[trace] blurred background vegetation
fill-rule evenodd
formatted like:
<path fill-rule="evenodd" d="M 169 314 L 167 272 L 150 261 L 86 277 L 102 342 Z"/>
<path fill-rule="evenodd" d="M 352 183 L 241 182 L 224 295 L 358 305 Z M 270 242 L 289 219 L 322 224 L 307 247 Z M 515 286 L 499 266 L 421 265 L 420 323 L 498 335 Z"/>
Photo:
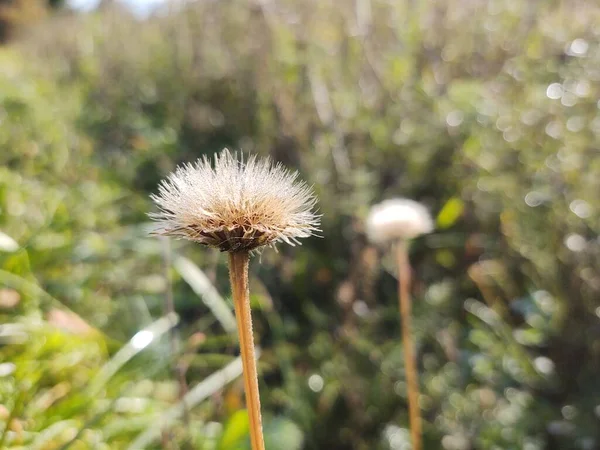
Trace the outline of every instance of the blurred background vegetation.
<path fill-rule="evenodd" d="M 143 19 L 115 2 L 105 2 L 91 14 L 71 11 L 61 1 L 0 1 L 0 276 L 0 449 L 245 449 L 247 426 L 224 258 L 216 252 L 178 241 L 163 241 L 147 236 L 148 195 L 175 165 L 228 147 L 269 156 L 297 170 L 317 189 L 325 239 L 310 239 L 301 247 L 266 251 L 251 269 L 256 336 L 262 351 L 259 365 L 268 449 L 409 449 L 407 405 L 392 259 L 366 242 L 362 223 L 371 204 L 401 195 L 423 201 L 436 216 L 437 231 L 413 242 L 415 314 L 426 449 L 600 450 L 600 6 L 594 1 L 441 0 L 436 2 L 369 0 L 293 0 L 172 2 Z"/>

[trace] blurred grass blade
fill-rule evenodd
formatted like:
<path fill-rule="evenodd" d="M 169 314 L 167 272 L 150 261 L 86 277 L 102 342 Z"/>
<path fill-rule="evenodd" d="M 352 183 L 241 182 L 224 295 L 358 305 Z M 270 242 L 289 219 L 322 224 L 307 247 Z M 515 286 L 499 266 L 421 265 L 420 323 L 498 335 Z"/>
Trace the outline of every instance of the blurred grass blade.
<path fill-rule="evenodd" d="M 23 324 L 15 323 L 6 323 L 0 325 L 0 345 L 15 344 L 21 344 L 27 341 L 28 335 L 25 328 Z"/>
<path fill-rule="evenodd" d="M 238 357 L 222 369 L 214 373 L 198 384 L 186 394 L 184 398 L 176 405 L 168 410 L 157 418 L 144 432 L 140 434 L 128 448 L 130 450 L 139 450 L 148 447 L 156 438 L 160 437 L 160 433 L 163 428 L 182 416 L 185 410 L 189 410 L 201 402 L 221 389 L 242 374 L 242 365 L 241 358 Z M 260 349 L 256 349 L 257 359 L 260 355 Z"/>
<path fill-rule="evenodd" d="M 137 332 L 124 347 L 119 350 L 102 368 L 91 382 L 89 386 L 90 395 L 94 396 L 110 379 L 113 376 L 132 358 L 146 347 L 179 323 L 179 317 L 174 313 L 170 313 L 157 320 L 149 326 Z"/>
<path fill-rule="evenodd" d="M 37 284 L 20 276 L 5 270 L 0 270 L 0 283 L 16 290 L 23 294 L 37 299 L 44 300 L 52 304 L 58 305 L 62 308 L 66 308 L 62 302 L 52 296 Z"/>
<path fill-rule="evenodd" d="M 192 262 L 188 259 L 183 257 L 177 257 L 174 262 L 175 268 L 183 278 L 200 297 L 221 324 L 226 331 L 232 333 L 236 332 L 236 321 L 231 309 L 204 273 Z"/>
<path fill-rule="evenodd" d="M 0 250 L 2 251 L 9 252 L 13 252 L 19 249 L 19 244 L 12 238 L 6 234 L 0 231 Z"/>
<path fill-rule="evenodd" d="M 104 418 L 108 414 L 112 411 L 117 398 L 113 398 L 110 402 L 105 408 L 101 410 L 91 418 L 85 422 L 81 428 L 66 442 L 57 450 L 66 450 L 70 448 L 75 442 L 79 440 L 83 433 Z"/>
<path fill-rule="evenodd" d="M 47 448 L 48 442 L 50 442 L 55 438 L 70 429 L 74 428 L 78 425 L 76 420 L 65 420 L 54 423 L 47 428 L 41 431 L 37 436 L 35 440 L 31 445 L 30 450 L 41 450 Z"/>
<path fill-rule="evenodd" d="M 21 390 L 17 395 L 16 399 L 12 408 L 5 421 L 4 427 L 0 436 L 0 449 L 4 448 L 4 444 L 7 438 L 13 419 L 17 417 L 23 405 L 25 395 L 25 391 Z"/>

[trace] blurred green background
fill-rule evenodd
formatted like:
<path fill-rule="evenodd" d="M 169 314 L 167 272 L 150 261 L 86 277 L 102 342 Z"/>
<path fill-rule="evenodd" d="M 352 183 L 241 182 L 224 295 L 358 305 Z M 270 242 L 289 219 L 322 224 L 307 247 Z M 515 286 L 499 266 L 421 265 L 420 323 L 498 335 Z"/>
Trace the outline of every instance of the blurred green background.
<path fill-rule="evenodd" d="M 408 417 L 393 259 L 365 241 L 364 220 L 371 204 L 398 195 L 424 202 L 436 217 L 437 231 L 412 242 L 414 309 L 426 449 L 465 450 L 600 450 L 600 6 L 596 1 L 441 0 L 434 2 L 407 0 L 292 0 L 170 2 L 145 19 L 107 0 L 93 13 L 75 12 L 59 1 L 0 1 L 0 292 L 0 449 L 246 449 L 247 426 L 224 256 L 186 242 L 148 238 L 149 193 L 178 164 L 228 147 L 270 157 L 300 171 L 319 196 L 324 239 L 308 239 L 302 247 L 266 251 L 250 267 L 256 337 L 261 348 L 260 385 L 268 449 L 409 450 Z M 168 312 L 171 298 L 178 315 Z"/>

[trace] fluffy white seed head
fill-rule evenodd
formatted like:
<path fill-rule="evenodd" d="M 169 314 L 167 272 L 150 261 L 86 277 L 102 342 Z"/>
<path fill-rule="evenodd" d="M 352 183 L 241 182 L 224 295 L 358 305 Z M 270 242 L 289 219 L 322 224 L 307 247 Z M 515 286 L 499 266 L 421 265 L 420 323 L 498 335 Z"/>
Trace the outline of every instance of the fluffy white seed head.
<path fill-rule="evenodd" d="M 419 203 L 412 200 L 399 198 L 386 200 L 372 207 L 368 216 L 366 223 L 366 230 L 368 238 L 375 243 L 383 243 L 401 239 L 410 239 L 422 234 L 430 233 L 434 228 L 432 219 L 426 207 Z"/>
<path fill-rule="evenodd" d="M 258 160 L 254 155 L 246 161 L 225 149 L 214 157 L 214 167 L 206 156 L 193 164 L 184 164 L 160 183 L 158 194 L 150 196 L 160 211 L 149 216 L 158 222 L 155 234 L 187 239 L 225 251 L 233 252 L 254 250 L 259 247 L 283 241 L 291 244 L 298 243 L 297 239 L 310 236 L 318 232 L 319 216 L 314 212 L 316 198 L 312 190 L 306 183 L 299 181 L 297 172 L 291 172 L 280 164 L 275 164 L 269 159 Z"/>

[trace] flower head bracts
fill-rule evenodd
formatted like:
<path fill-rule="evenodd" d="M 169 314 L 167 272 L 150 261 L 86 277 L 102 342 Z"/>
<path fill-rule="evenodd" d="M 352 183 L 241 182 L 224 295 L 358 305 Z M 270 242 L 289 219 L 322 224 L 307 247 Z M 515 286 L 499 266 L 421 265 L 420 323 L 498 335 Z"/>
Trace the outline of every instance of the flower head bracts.
<path fill-rule="evenodd" d="M 212 247 L 231 252 L 255 250 L 259 247 L 283 241 L 293 245 L 300 239 L 318 232 L 319 218 L 314 211 L 316 200 L 311 188 L 305 183 L 298 180 L 298 172 L 291 172 L 280 164 L 275 164 L 269 159 L 258 160 L 254 155 L 246 161 L 225 149 L 219 154 L 215 155 L 213 168 L 209 159 L 205 157 L 192 164 L 188 163 L 180 167 L 159 185 L 159 194 L 150 196 L 161 210 L 149 216 L 160 223 L 153 233 L 187 239 Z"/>

